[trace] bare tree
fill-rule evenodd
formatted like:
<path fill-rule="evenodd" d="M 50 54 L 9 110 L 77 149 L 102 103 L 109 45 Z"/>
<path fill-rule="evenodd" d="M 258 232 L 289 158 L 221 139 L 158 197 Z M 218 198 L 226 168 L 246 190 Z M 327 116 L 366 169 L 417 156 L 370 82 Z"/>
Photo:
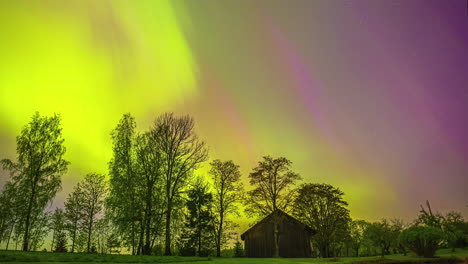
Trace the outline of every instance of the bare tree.
<path fill-rule="evenodd" d="M 32 214 L 40 214 L 50 200 L 54 197 L 61 187 L 61 181 L 60 176 L 66 172 L 69 162 L 63 159 L 66 149 L 63 144 L 64 140 L 62 137 L 61 119 L 59 115 L 55 115 L 51 117 L 42 117 L 36 112 L 29 124 L 24 127 L 17 139 L 17 162 L 6 159 L 1 161 L 3 168 L 9 170 L 18 196 L 27 197 L 25 204 L 24 217 L 23 251 L 28 251 L 29 247 L 30 229 L 33 219 L 37 218 Z"/>
<path fill-rule="evenodd" d="M 243 186 L 240 180 L 241 175 L 240 170 L 240 166 L 235 164 L 232 160 L 223 162 L 217 159 L 210 163 L 211 167 L 210 174 L 213 180 L 213 187 L 214 191 L 213 194 L 214 204 L 213 211 L 214 211 L 215 225 L 214 230 L 215 234 L 216 254 L 219 258 L 221 254 L 221 248 L 226 239 L 227 231 L 229 223 L 227 219 L 230 214 L 238 215 L 238 210 L 237 203 L 243 200 Z"/>
<path fill-rule="evenodd" d="M 154 126 L 155 134 L 163 160 L 163 183 L 166 199 L 165 226 L 165 255 L 171 255 L 171 218 L 173 211 L 174 199 L 178 196 L 181 189 L 187 185 L 187 180 L 191 172 L 198 168 L 199 164 L 205 161 L 208 155 L 208 151 L 204 141 L 199 140 L 194 131 L 194 121 L 192 117 L 188 116 L 177 117 L 172 113 L 165 113 L 156 120 Z"/>
<path fill-rule="evenodd" d="M 297 181 L 301 179 L 300 175 L 292 171 L 291 168 L 292 162 L 284 157 L 274 158 L 265 155 L 262 162 L 261 160 L 258 165 L 249 176 L 251 185 L 255 188 L 247 193 L 246 206 L 247 204 L 246 212 L 251 215 L 257 215 L 264 216 L 274 212 L 278 209 L 285 211 L 289 211 L 291 202 L 292 202 L 295 191 L 292 187 L 295 183 Z M 273 257 L 279 257 L 279 230 L 276 218 L 277 214 L 274 214 L 274 248 Z"/>

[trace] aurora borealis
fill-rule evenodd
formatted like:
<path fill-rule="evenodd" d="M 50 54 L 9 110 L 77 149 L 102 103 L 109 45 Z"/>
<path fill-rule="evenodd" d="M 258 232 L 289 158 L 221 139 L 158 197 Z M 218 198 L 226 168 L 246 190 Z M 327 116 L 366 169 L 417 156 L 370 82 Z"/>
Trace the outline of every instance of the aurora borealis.
<path fill-rule="evenodd" d="M 15 157 L 15 137 L 36 110 L 43 114 L 60 113 L 70 169 L 63 179 L 63 189 L 56 198 L 53 206 L 60 206 L 73 185 L 88 172 L 106 173 L 111 153 L 110 132 L 124 113 L 129 112 L 135 116 L 140 130 L 148 128 L 155 117 L 166 111 L 193 115 L 198 134 L 210 146 L 210 159 L 231 159 L 240 165 L 244 179 L 263 155 L 284 156 L 294 162 L 293 168 L 307 181 L 333 184 L 345 192 L 353 218 L 377 220 L 383 217 L 401 217 L 407 220 L 415 218 L 420 204 L 429 199 L 433 207 L 443 212 L 454 209 L 468 216 L 468 26 L 467 2 L 463 0 L 323 1 L 300 0 L 222 1 L 213 0 L 173 1 L 160 0 L 112 1 L 77 0 L 73 1 L 17 1 L 0 1 L 0 158 Z M 0 170 L 0 185 L 8 179 L 8 172 Z"/>

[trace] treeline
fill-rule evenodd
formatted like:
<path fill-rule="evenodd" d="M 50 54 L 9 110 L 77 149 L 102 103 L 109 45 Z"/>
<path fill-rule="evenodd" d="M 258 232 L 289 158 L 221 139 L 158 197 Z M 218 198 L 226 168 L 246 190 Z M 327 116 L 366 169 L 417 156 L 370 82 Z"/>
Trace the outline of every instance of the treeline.
<path fill-rule="evenodd" d="M 61 187 L 61 178 L 70 163 L 64 159 L 65 150 L 59 114 L 47 118 L 36 113 L 17 138 L 17 161 L 5 159 L 1 161 L 3 168 L 9 171 L 11 176 L 0 194 L 0 241 L 6 249 L 38 250 L 109 253 L 118 253 L 125 249 L 132 254 L 163 255 L 219 256 L 237 240 L 231 254 L 242 256 L 242 245 L 238 240 L 236 217 L 240 217 L 242 207 L 247 216 L 259 219 L 278 209 L 288 212 L 318 232 L 312 239 L 315 254 L 320 257 L 380 255 L 413 251 L 420 255 L 431 256 L 438 247 L 463 247 L 467 245 L 468 225 L 459 212 L 451 212 L 446 215 L 433 214 L 428 202 L 427 209 L 422 207 L 418 219 L 411 224 L 406 224 L 399 220 L 384 220 L 374 223 L 350 218 L 343 192 L 328 184 L 304 183 L 296 187 L 302 176 L 292 170 L 292 162 L 286 158 L 265 156 L 248 176 L 250 187 L 247 192 L 242 185 L 240 167 L 232 161 L 210 160 L 208 175 L 196 175 L 198 168 L 208 160 L 208 146 L 194 133 L 194 120 L 189 116 L 176 116 L 170 112 L 159 116 L 147 131 L 137 132 L 135 119 L 129 114 L 125 114 L 111 133 L 113 155 L 108 165 L 108 177 L 95 173 L 88 173 L 68 196 L 63 207 L 49 213 L 46 209 Z M 278 241 L 281 236 L 274 225 L 275 256 L 279 255 Z M 49 233 L 52 237 L 50 248 L 45 250 L 43 243 Z"/>

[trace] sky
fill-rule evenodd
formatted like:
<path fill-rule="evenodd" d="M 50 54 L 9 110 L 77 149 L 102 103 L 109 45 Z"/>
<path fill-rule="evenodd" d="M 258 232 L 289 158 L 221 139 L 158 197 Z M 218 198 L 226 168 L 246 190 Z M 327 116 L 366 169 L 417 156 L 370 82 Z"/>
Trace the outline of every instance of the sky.
<path fill-rule="evenodd" d="M 416 218 L 420 205 L 429 200 L 436 211 L 458 210 L 468 217 L 468 13 L 466 0 L 400 0 L 384 1 L 362 0 L 256 0 L 187 0 L 181 1 L 121 0 L 105 1 L 81 0 L 61 1 L 26 0 L 0 1 L 0 158 L 15 158 L 15 138 L 36 110 L 45 115 L 61 113 L 69 170 L 62 178 L 63 188 L 51 206 L 62 206 L 67 195 L 78 181 L 90 172 L 107 173 L 107 164 L 111 157 L 110 133 L 125 112 L 135 116 L 139 131 L 147 129 L 158 115 L 168 111 L 194 116 L 197 134 L 209 145 L 210 159 L 232 160 L 241 166 L 244 181 L 263 155 L 284 156 L 293 161 L 293 169 L 303 177 L 303 182 L 329 183 L 343 190 L 353 218 L 375 221 L 385 217 L 399 217 L 408 221 Z M 8 179 L 8 172 L 0 170 L 0 185 Z"/>

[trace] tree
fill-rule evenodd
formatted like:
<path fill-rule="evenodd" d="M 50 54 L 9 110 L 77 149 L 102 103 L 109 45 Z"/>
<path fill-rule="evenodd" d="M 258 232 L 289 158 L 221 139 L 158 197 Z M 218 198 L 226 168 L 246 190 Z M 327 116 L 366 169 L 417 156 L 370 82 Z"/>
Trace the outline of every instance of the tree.
<path fill-rule="evenodd" d="M 439 245 L 443 238 L 444 234 L 440 229 L 434 227 L 426 226 L 414 226 L 405 230 L 401 233 L 399 237 L 403 244 L 419 256 L 428 257 L 433 257 L 436 251 L 439 247 Z"/>
<path fill-rule="evenodd" d="M 188 199 L 186 203 L 188 211 L 188 217 L 186 227 L 187 240 L 185 246 L 186 250 L 192 248 L 196 256 L 208 256 L 211 249 L 212 239 L 213 221 L 212 210 L 213 198 L 208 186 L 201 178 L 197 178 L 193 186 L 188 192 Z"/>
<path fill-rule="evenodd" d="M 390 254 L 390 247 L 397 246 L 398 238 L 402 228 L 401 221 L 395 220 L 394 219 L 393 224 L 389 221 L 383 218 L 382 221 L 369 224 L 364 234 L 369 240 L 373 242 L 374 246 L 380 248 L 382 257 L 387 254 Z"/>
<path fill-rule="evenodd" d="M 144 225 L 142 233 L 145 233 L 145 241 L 142 253 L 146 255 L 151 255 L 152 241 L 153 241 L 152 236 L 155 219 L 157 224 L 160 223 L 162 214 L 157 215 L 154 208 L 156 204 L 160 208 L 162 208 L 162 199 L 159 194 L 162 192 L 162 156 L 157 144 L 157 131 L 154 129 L 146 133 L 142 134 L 137 137 L 136 150 L 136 154 L 139 167 L 139 173 L 143 176 L 142 183 L 142 188 L 144 195 L 143 201 L 144 207 L 143 221 Z"/>
<path fill-rule="evenodd" d="M 143 211 L 140 192 L 142 180 L 142 175 L 136 172 L 138 165 L 136 159 L 136 123 L 134 117 L 127 113 L 120 120 L 118 124 L 111 134 L 113 154 L 111 161 L 109 162 L 110 188 L 106 204 L 108 216 L 112 216 L 112 220 L 118 227 L 122 234 L 129 234 L 128 237 L 132 250 L 133 255 L 137 253 L 136 246 L 136 240 L 138 225 L 138 221 L 142 221 L 142 213 Z"/>
<path fill-rule="evenodd" d="M 342 234 L 347 232 L 348 225 L 351 220 L 349 215 L 348 204 L 343 198 L 344 193 L 340 190 L 328 184 L 313 184 L 310 183 L 301 185 L 294 203 L 294 214 L 306 224 L 318 232 L 314 235 L 313 240 L 317 247 L 322 257 L 331 257 L 334 252 L 331 247 L 342 241 L 340 240 L 344 237 Z"/>
<path fill-rule="evenodd" d="M 91 247 L 92 231 L 98 216 L 102 211 L 103 204 L 106 192 L 106 187 L 104 179 L 104 175 L 99 174 L 95 173 L 91 173 L 87 174 L 81 184 L 82 203 L 82 207 L 83 223 L 86 227 L 87 239 L 87 252 L 90 253 L 91 251 Z"/>
<path fill-rule="evenodd" d="M 57 238 L 59 237 L 57 236 L 62 234 L 65 226 L 65 217 L 64 212 L 61 208 L 56 208 L 56 209 L 52 215 L 51 214 L 50 228 L 52 231 L 51 251 L 55 250 L 54 249 L 54 242 L 58 242 Z"/>
<path fill-rule="evenodd" d="M 63 231 L 65 230 L 60 230 L 56 235 L 56 245 L 54 251 L 57 252 L 67 252 L 67 237 L 65 232 Z"/>
<path fill-rule="evenodd" d="M 244 257 L 245 255 L 244 249 L 241 242 L 238 240 L 237 240 L 234 247 L 234 257 Z"/>
<path fill-rule="evenodd" d="M 465 222 L 460 212 L 450 211 L 444 216 L 442 223 L 442 230 L 444 231 L 447 242 L 447 246 L 452 248 L 452 252 L 454 252 L 456 247 L 465 247 L 465 235 L 467 231 Z"/>
<path fill-rule="evenodd" d="M 451 211 L 444 216 L 441 213 L 437 212 L 434 214 L 431 208 L 429 201 L 426 200 L 427 210 L 421 205 L 420 213 L 416 221 L 415 225 L 425 225 L 425 226 L 437 228 L 443 231 L 444 235 L 444 242 L 447 246 L 452 248 L 452 251 L 455 251 L 455 247 L 459 246 L 462 247 L 465 245 L 465 235 L 467 231 L 464 226 L 465 226 L 463 217 L 459 212 Z"/>
<path fill-rule="evenodd" d="M 292 162 L 284 157 L 274 158 L 265 155 L 262 162 L 261 160 L 258 165 L 249 176 L 251 185 L 255 188 L 247 193 L 246 206 L 247 204 L 246 212 L 251 215 L 265 216 L 279 209 L 288 212 L 291 201 L 292 202 L 295 190 L 291 187 L 295 185 L 296 181 L 301 180 L 301 176 L 291 170 Z M 276 218 L 274 216 L 274 250 L 273 257 L 279 257 L 279 230 Z"/>
<path fill-rule="evenodd" d="M 361 246 L 361 245 L 364 239 L 364 233 L 369 223 L 363 220 L 355 220 L 350 223 L 350 236 L 352 244 L 352 246 L 355 252 L 355 256 L 359 258 L 359 254 Z"/>
<path fill-rule="evenodd" d="M 442 226 L 443 216 L 439 213 L 434 214 L 430 205 L 429 201 L 426 201 L 427 211 L 421 204 L 420 208 L 421 206 L 420 214 L 418 215 L 418 219 L 416 220 L 416 224 L 424 224 L 424 225 L 442 229 Z"/>
<path fill-rule="evenodd" d="M 6 241 L 5 249 L 8 250 L 8 249 L 13 232 L 21 225 L 22 218 L 22 214 L 25 208 L 25 197 L 17 195 L 17 191 L 15 189 L 15 185 L 10 181 L 8 181 L 4 184 L 2 193 L 0 193 L 0 242 Z"/>
<path fill-rule="evenodd" d="M 181 189 L 186 186 L 188 177 L 192 171 L 198 168 L 199 164 L 203 162 L 207 159 L 208 151 L 203 141 L 199 140 L 194 131 L 194 121 L 192 117 L 188 116 L 177 117 L 172 113 L 165 113 L 156 120 L 153 128 L 156 132 L 158 145 L 160 151 L 163 159 L 163 185 L 165 193 L 166 206 L 165 217 L 165 255 L 171 255 L 171 219 L 174 207 L 174 201 L 180 193 Z"/>
<path fill-rule="evenodd" d="M 18 196 L 22 196 L 26 198 L 24 217 L 23 251 L 29 251 L 30 230 L 33 218 L 37 218 L 33 214 L 40 214 L 44 209 L 48 202 L 54 197 L 61 187 L 61 181 L 60 176 L 66 172 L 69 162 L 63 159 L 66 149 L 63 144 L 62 131 L 60 123 L 61 119 L 59 115 L 55 115 L 51 117 L 40 116 L 37 111 L 28 125 L 24 127 L 16 140 L 17 144 L 17 162 L 6 159 L 1 161 L 3 168 L 9 171 Z"/>
<path fill-rule="evenodd" d="M 75 186 L 74 191 L 69 194 L 65 203 L 65 210 L 64 214 L 65 220 L 65 229 L 69 232 L 72 242 L 71 252 L 74 253 L 78 229 L 82 221 L 84 208 L 82 207 L 84 206 L 83 195 L 80 183 Z"/>
<path fill-rule="evenodd" d="M 238 215 L 238 210 L 237 203 L 243 199 L 243 187 L 240 181 L 241 173 L 238 165 L 237 165 L 232 161 L 221 161 L 217 159 L 211 162 L 211 167 L 210 174 L 213 180 L 213 190 L 214 188 L 213 197 L 214 203 L 213 208 L 215 225 L 214 227 L 216 250 L 216 256 L 221 256 L 221 248 L 227 239 L 229 223 L 227 219 L 231 214 Z"/>

